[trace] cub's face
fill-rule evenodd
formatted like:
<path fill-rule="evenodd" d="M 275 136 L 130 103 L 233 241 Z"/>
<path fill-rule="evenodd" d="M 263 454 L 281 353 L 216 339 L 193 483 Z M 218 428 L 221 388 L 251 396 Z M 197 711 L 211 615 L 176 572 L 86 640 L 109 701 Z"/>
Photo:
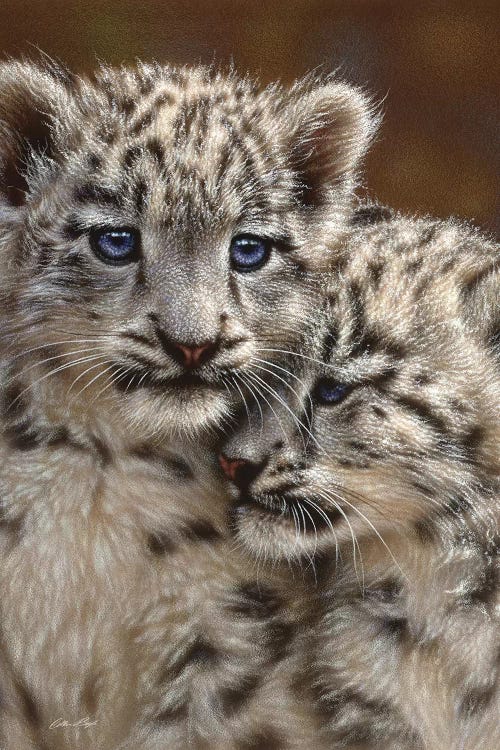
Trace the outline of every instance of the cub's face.
<path fill-rule="evenodd" d="M 453 271 L 439 271 L 438 255 L 426 265 L 426 293 L 421 292 L 422 275 L 402 272 L 414 259 L 408 250 L 392 255 L 379 244 L 377 284 L 367 271 L 374 258 L 352 257 L 333 285 L 335 289 L 321 332 L 322 352 L 312 358 L 296 358 L 295 379 L 281 391 L 282 407 L 274 406 L 274 415 L 263 405 L 263 427 L 258 413 L 242 420 L 240 431 L 224 447 L 220 462 L 227 475 L 235 482 L 234 526 L 239 539 L 257 556 L 292 559 L 371 536 L 382 542 L 387 532 L 418 534 L 427 537 L 464 517 L 480 525 L 482 513 L 498 513 L 498 497 L 493 486 L 498 473 L 498 371 L 480 327 L 469 326 L 463 317 L 462 296 L 471 279 L 493 283 L 495 256 L 491 245 L 483 257 L 471 258 L 465 242 L 462 257 L 456 257 Z"/>
<path fill-rule="evenodd" d="M 91 82 L 64 76 L 60 70 L 9 63 L 0 68 L 0 116 L 4 133 L 2 185 L 3 258 L 10 271 L 4 287 L 5 304 L 20 349 L 38 349 L 55 372 L 52 377 L 78 380 L 73 396 L 84 387 L 87 404 L 99 404 L 102 396 L 116 398 L 135 423 L 149 429 L 191 433 L 221 420 L 235 397 L 262 373 L 261 367 L 276 368 L 289 353 L 306 346 L 318 301 L 317 274 L 328 264 L 328 251 L 342 235 L 349 215 L 355 167 L 366 147 L 373 125 L 364 97 L 347 86 L 331 82 L 299 84 L 289 92 L 277 86 L 259 92 L 251 82 L 197 68 L 177 70 L 146 65 L 134 70 L 102 70 Z"/>

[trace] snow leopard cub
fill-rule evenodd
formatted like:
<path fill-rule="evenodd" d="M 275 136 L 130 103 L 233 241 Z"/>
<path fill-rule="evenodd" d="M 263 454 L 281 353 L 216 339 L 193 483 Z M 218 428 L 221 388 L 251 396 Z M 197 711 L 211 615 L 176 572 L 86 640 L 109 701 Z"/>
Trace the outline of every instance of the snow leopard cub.
<path fill-rule="evenodd" d="M 258 577 L 233 549 L 224 525 L 226 495 L 201 445 L 184 447 L 176 438 L 197 435 L 228 417 L 233 397 L 256 375 L 252 368 L 261 348 L 278 373 L 284 353 L 302 349 L 311 333 L 318 272 L 347 232 L 358 165 L 375 127 L 369 104 L 361 92 L 331 80 L 305 80 L 288 90 L 276 85 L 260 91 L 252 82 L 202 68 L 184 69 L 143 65 L 130 69 L 102 69 L 91 79 L 81 79 L 55 66 L 13 62 L 0 65 L 0 513 L 0 659 L 6 666 L 0 685 L 0 744 L 11 750 L 49 746 L 55 750 L 186 748 L 237 750 L 276 740 L 293 749 L 312 747 L 307 710 L 287 687 L 292 672 L 286 665 L 292 637 L 281 584 L 261 569 Z M 71 727 L 51 727 L 59 718 Z M 77 725 L 88 715 L 91 726 Z"/>
<path fill-rule="evenodd" d="M 263 429 L 245 424 L 225 447 L 220 463 L 239 488 L 233 522 L 237 538 L 259 558 L 305 560 L 317 567 L 318 588 L 311 587 L 311 610 L 318 615 L 304 649 L 328 747 L 397 750 L 494 750 L 499 747 L 500 670 L 499 559 L 500 377 L 498 355 L 499 291 L 498 246 L 458 223 L 406 219 L 374 206 L 360 209 L 349 245 L 332 275 L 322 333 L 315 356 L 297 358 L 293 381 L 278 394 L 283 404 L 272 405 L 278 419 L 263 405 Z"/>
<path fill-rule="evenodd" d="M 13 361 L 24 366 L 23 386 L 38 380 L 39 400 L 47 401 L 54 389 L 53 410 L 75 415 L 95 403 L 94 412 L 118 434 L 132 429 L 134 434 L 193 435 L 205 427 L 221 423 L 251 372 L 254 359 L 263 348 L 274 364 L 284 357 L 281 351 L 301 347 L 317 300 L 315 276 L 345 233 L 351 212 L 358 167 L 377 123 L 369 102 L 357 89 L 330 79 L 306 79 L 287 90 L 277 84 L 261 90 L 250 80 L 204 68 L 174 68 L 143 64 L 131 69 L 100 69 L 92 79 L 81 79 L 55 67 L 8 62 L 0 67 L 0 120 L 3 140 L 0 149 L 2 325 Z M 58 384 L 76 380 L 72 402 L 59 398 Z M 40 379 L 42 369 L 51 369 L 52 375 Z M 76 395 L 85 388 L 84 402 Z"/>

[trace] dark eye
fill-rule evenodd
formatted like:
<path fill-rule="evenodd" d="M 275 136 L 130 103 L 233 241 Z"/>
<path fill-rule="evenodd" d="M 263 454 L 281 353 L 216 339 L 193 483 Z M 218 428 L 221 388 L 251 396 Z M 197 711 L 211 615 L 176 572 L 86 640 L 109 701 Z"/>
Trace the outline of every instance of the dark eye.
<path fill-rule="evenodd" d="M 330 404 L 334 404 L 340 402 L 347 396 L 351 389 L 351 386 L 332 380 L 320 380 L 317 384 L 314 390 L 314 398 L 317 403 Z"/>
<path fill-rule="evenodd" d="M 140 244 L 138 234 L 134 229 L 96 229 L 90 235 L 90 243 L 94 252 L 100 259 L 109 264 L 116 265 L 124 265 L 138 260 Z"/>
<path fill-rule="evenodd" d="M 232 267 L 239 272 L 249 272 L 257 270 L 267 262 L 271 251 L 271 243 L 269 239 L 262 238 L 252 235 L 238 235 L 232 239 L 230 249 L 230 255 Z"/>

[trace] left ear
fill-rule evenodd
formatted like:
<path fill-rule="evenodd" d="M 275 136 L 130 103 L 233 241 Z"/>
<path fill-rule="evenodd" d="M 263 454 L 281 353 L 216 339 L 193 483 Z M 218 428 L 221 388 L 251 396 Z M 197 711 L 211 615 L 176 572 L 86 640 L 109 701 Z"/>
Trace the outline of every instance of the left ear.
<path fill-rule="evenodd" d="M 299 82 L 291 90 L 290 103 L 283 113 L 283 122 L 293 169 L 298 175 L 301 187 L 299 199 L 306 206 L 320 206 L 335 200 L 334 191 L 340 185 L 354 187 L 356 175 L 362 159 L 370 145 L 381 118 L 375 113 L 373 104 L 360 89 L 346 84 L 326 80 L 312 85 Z"/>
<path fill-rule="evenodd" d="M 58 68 L 47 65 L 39 65 L 29 62 L 0 62 L 0 206 L 15 210 L 25 205 L 30 186 L 30 165 L 33 173 L 33 165 L 37 158 L 53 158 L 62 147 L 62 136 L 69 118 L 71 98 L 67 84 Z"/>

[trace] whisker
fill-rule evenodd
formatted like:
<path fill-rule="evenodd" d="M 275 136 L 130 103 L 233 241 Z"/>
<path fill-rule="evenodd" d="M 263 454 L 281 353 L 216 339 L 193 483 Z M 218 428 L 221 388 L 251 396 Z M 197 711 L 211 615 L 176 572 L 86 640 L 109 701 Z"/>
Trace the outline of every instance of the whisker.
<path fill-rule="evenodd" d="M 308 400 L 311 411 L 311 415 L 308 419 L 309 427 L 312 427 L 312 417 L 314 409 L 314 405 L 310 394 L 309 389 L 303 381 L 296 375 L 289 370 L 275 363 L 268 360 L 252 357 L 252 360 L 256 361 L 274 368 L 279 370 L 292 378 L 299 383 L 302 387 L 307 395 Z M 301 402 L 301 398 L 298 395 L 294 389 L 293 393 L 297 396 L 299 403 Z M 261 350 L 257 350 L 258 352 Z"/>
<path fill-rule="evenodd" d="M 81 358 L 77 360 L 66 363 L 52 370 L 36 380 L 21 391 L 16 398 L 12 400 L 8 408 L 11 409 L 14 404 L 21 399 L 26 392 L 38 385 L 43 381 L 55 374 L 79 364 L 100 358 L 104 358 L 107 355 L 101 354 Z"/>
<path fill-rule="evenodd" d="M 291 415 L 297 427 L 301 427 L 306 433 L 316 444 L 321 451 L 323 451 L 323 449 L 318 442 L 311 431 L 294 413 L 286 403 L 271 387 L 269 384 L 266 384 L 274 396 L 287 410 Z M 267 369 L 259 365 L 254 365 L 258 369 L 267 372 L 277 378 L 282 382 L 299 398 L 295 390 L 281 377 Z M 307 452 L 307 447 L 304 440 L 303 441 L 304 451 Z M 260 379 L 262 383 L 266 382 L 262 379 Z"/>
<path fill-rule="evenodd" d="M 244 374 L 240 372 L 241 373 L 234 373 L 235 377 L 237 377 L 242 383 L 244 387 L 248 389 L 254 400 L 257 406 L 259 412 L 261 425 L 260 429 L 261 435 L 264 427 L 264 419 L 261 405 L 258 397 L 255 393 L 251 381 L 244 377 Z"/>
<path fill-rule="evenodd" d="M 348 518 L 347 515 L 342 508 L 333 498 L 329 498 L 325 491 L 315 488 L 315 491 L 326 501 L 331 503 L 342 515 L 348 526 L 351 535 L 353 546 L 353 563 L 356 576 L 362 592 L 364 592 L 364 569 L 361 550 L 356 535 Z M 361 580 L 360 580 L 358 571 L 356 549 L 359 555 L 361 568 Z"/>
<path fill-rule="evenodd" d="M 350 507 L 355 512 L 359 515 L 372 530 L 389 554 L 392 560 L 402 575 L 406 578 L 407 577 L 389 547 L 372 522 L 354 505 L 347 500 L 344 495 L 337 495 L 338 499 Z M 323 492 L 330 494 L 333 491 L 321 488 Z M 332 500 L 336 506 L 338 505 Z"/>
<path fill-rule="evenodd" d="M 293 412 L 288 405 L 274 389 L 252 370 L 248 370 L 247 373 L 251 373 L 268 393 L 276 399 L 286 410 L 290 414 L 295 425 L 298 427 L 300 432 L 304 450 L 305 453 L 307 450 L 302 431 L 303 429 L 311 438 L 314 441 L 320 452 L 324 452 L 322 447 L 311 432 Z"/>
<path fill-rule="evenodd" d="M 257 392 L 260 396 L 266 403 L 274 416 L 283 434 L 285 441 L 287 440 L 287 434 L 284 428 L 282 423 L 273 407 L 270 402 L 263 393 L 261 389 L 258 384 L 259 379 L 263 384 L 264 382 L 256 374 L 249 370 L 248 369 L 245 373 L 246 378 L 251 378 L 253 385 Z"/>

